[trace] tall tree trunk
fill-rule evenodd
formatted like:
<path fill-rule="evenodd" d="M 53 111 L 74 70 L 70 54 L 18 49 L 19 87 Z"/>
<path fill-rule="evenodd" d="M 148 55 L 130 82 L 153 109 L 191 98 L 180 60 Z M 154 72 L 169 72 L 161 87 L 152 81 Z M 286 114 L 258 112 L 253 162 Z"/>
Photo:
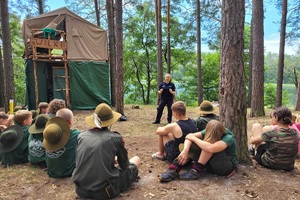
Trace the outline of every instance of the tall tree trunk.
<path fill-rule="evenodd" d="M 277 84 L 276 103 L 276 107 L 278 107 L 282 106 L 282 90 L 283 78 L 284 60 L 284 53 L 285 43 L 286 29 L 287 11 L 287 0 L 282 0 L 282 16 L 281 21 L 280 40 L 279 54 L 278 63 L 278 71 Z"/>
<path fill-rule="evenodd" d="M 110 71 L 111 91 L 111 102 L 112 106 L 116 106 L 116 61 L 115 39 L 115 35 L 114 10 L 114 1 L 112 0 L 106 0 L 107 18 L 108 28 L 109 48 L 109 55 Z"/>
<path fill-rule="evenodd" d="M 9 23 L 8 1 L 9 0 L 2 0 L 0 1 L 1 13 L 1 17 L 2 33 L 3 53 L 4 72 L 5 80 L 4 105 L 4 106 L 6 113 L 9 109 L 9 108 L 8 104 L 10 99 L 13 99 L 15 102 L 14 83 L 14 75 L 12 57 L 12 52 L 11 37 Z"/>
<path fill-rule="evenodd" d="M 123 115 L 124 115 L 124 64 L 123 43 L 123 34 L 122 15 L 123 11 L 122 6 L 122 1 L 118 0 L 120 1 L 116 1 L 115 5 L 116 11 L 115 15 L 116 15 L 115 25 L 116 37 L 116 77 L 117 81 L 116 84 L 117 84 L 116 91 L 117 96 L 116 101 L 116 110 Z"/>
<path fill-rule="evenodd" d="M 248 76 L 249 86 L 248 92 L 247 107 L 250 108 L 251 108 L 252 92 L 252 77 L 253 63 L 252 65 L 253 57 L 253 26 L 252 28 L 253 24 L 253 17 L 251 20 L 251 24 L 250 37 L 249 54 L 249 64 L 248 71 L 249 75 Z"/>
<path fill-rule="evenodd" d="M 245 75 L 244 66 L 244 31 L 245 9 L 245 0 L 222 0 L 222 11 L 221 34 L 221 52 L 220 75 L 219 95 L 220 111 L 220 121 L 230 130 L 234 133 L 237 143 L 237 152 L 239 161 L 249 163 L 251 162 L 248 152 L 247 143 L 247 125 L 246 112 L 247 114 L 246 95 Z"/>
<path fill-rule="evenodd" d="M 264 105 L 264 49 L 264 43 L 263 36 L 264 38 L 263 21 L 264 17 L 263 6 L 263 1 L 259 0 L 252 0 L 252 21 L 253 19 L 252 28 L 253 41 L 252 64 L 252 91 L 251 108 L 250 117 L 260 116 L 265 116 Z"/>
<path fill-rule="evenodd" d="M 155 0 L 155 5 L 156 23 L 156 28 L 157 46 L 157 75 L 158 81 L 157 85 L 159 86 L 159 85 L 163 80 L 163 72 L 162 55 L 162 28 L 161 11 L 161 0 Z"/>
<path fill-rule="evenodd" d="M 202 103 L 203 99 L 202 79 L 202 74 L 201 49 L 201 9 L 200 0 L 197 0 L 196 3 L 196 10 L 197 28 L 197 80 L 198 85 L 197 89 L 198 93 L 198 106 Z"/>
<path fill-rule="evenodd" d="M 5 101 L 4 97 L 7 95 L 4 95 L 5 89 L 5 83 L 4 68 L 3 63 L 2 50 L 2 46 L 0 46 L 0 107 L 4 107 L 4 103 Z"/>
<path fill-rule="evenodd" d="M 39 12 L 40 15 L 44 13 L 44 4 L 43 0 L 37 0 Z"/>
<path fill-rule="evenodd" d="M 97 22 L 97 26 L 100 26 L 100 15 L 99 11 L 98 0 L 94 0 L 95 10 L 96 18 Z"/>
<path fill-rule="evenodd" d="M 170 40 L 170 0 L 167 0 L 167 73 L 170 73 L 171 69 L 171 49 L 170 45 L 171 47 Z"/>

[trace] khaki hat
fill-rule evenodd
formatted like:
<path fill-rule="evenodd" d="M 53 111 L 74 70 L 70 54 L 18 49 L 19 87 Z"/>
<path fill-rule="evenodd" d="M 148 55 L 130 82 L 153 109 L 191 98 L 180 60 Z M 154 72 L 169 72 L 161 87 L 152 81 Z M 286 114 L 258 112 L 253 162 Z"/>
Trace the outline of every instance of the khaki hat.
<path fill-rule="evenodd" d="M 70 137 L 70 127 L 66 120 L 60 117 L 53 117 L 47 121 L 46 126 L 43 132 L 43 138 L 44 136 L 43 142 L 44 146 L 47 151 L 55 151 L 60 149 L 64 147 L 67 143 Z"/>
<path fill-rule="evenodd" d="M 18 125 L 12 125 L 5 129 L 0 133 L 0 152 L 9 152 L 17 148 L 18 146 L 21 142 L 23 138 L 23 134 L 24 132 L 22 127 Z"/>
<path fill-rule="evenodd" d="M 217 112 L 218 112 L 219 108 L 218 110 L 218 107 L 213 106 L 212 103 L 206 100 L 204 100 L 200 105 L 200 106 L 196 108 L 196 113 L 199 114 L 213 114 Z"/>
<path fill-rule="evenodd" d="M 121 114 L 112 110 L 110 106 L 105 103 L 100 103 L 96 108 L 94 114 L 87 117 L 85 119 L 86 124 L 93 127 L 99 127 L 97 128 L 107 127 L 111 125 L 117 121 L 121 116 Z"/>
<path fill-rule="evenodd" d="M 29 127 L 28 132 L 31 134 L 38 134 L 43 133 L 43 132 L 45 128 L 45 126 L 47 122 L 50 118 L 49 116 L 45 114 L 40 114 L 42 115 L 38 115 L 36 119 L 34 124 Z"/>

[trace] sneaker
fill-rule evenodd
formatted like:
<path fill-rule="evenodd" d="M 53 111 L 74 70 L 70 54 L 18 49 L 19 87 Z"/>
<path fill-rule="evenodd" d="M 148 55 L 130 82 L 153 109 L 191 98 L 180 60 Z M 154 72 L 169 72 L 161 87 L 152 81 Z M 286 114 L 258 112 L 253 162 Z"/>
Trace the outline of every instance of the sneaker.
<path fill-rule="evenodd" d="M 181 175 L 180 174 L 180 179 L 185 180 L 195 180 L 199 178 L 200 178 L 201 174 L 201 173 L 194 169 L 190 169 L 189 171 L 184 173 Z"/>
<path fill-rule="evenodd" d="M 172 169 L 168 169 L 165 173 L 163 173 L 160 177 L 161 182 L 167 182 L 171 181 L 175 179 L 178 179 L 179 177 L 179 172 L 176 172 L 178 171 Z"/>
<path fill-rule="evenodd" d="M 155 121 L 153 122 L 151 123 L 153 124 L 160 124 L 160 122 Z"/>

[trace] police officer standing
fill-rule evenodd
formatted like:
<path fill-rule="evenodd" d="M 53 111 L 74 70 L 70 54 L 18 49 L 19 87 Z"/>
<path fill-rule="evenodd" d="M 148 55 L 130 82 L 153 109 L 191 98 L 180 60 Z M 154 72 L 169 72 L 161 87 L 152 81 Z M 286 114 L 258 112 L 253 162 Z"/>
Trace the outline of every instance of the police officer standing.
<path fill-rule="evenodd" d="M 174 83 L 171 82 L 171 75 L 167 73 L 165 76 L 165 81 L 160 84 L 158 94 L 160 98 L 158 107 L 157 108 L 157 115 L 155 121 L 154 120 L 153 124 L 160 124 L 161 117 L 163 113 L 164 108 L 167 104 L 168 111 L 168 114 L 167 119 L 168 123 L 171 123 L 172 121 L 172 112 L 171 107 L 174 101 L 175 93 L 176 95 L 175 88 L 176 90 Z"/>

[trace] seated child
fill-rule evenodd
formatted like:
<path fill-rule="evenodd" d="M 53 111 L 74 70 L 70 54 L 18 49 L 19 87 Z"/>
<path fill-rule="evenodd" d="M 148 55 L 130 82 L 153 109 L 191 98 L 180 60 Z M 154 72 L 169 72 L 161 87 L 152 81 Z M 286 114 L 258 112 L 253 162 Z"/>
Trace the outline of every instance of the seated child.
<path fill-rule="evenodd" d="M 84 118 L 87 125 L 91 126 L 91 128 L 81 133 L 78 137 L 78 145 L 76 153 L 76 167 L 73 172 L 72 179 L 75 184 L 76 192 L 79 197 L 86 199 L 111 199 L 116 197 L 121 193 L 126 191 L 133 182 L 137 179 L 139 166 L 141 162 L 139 157 L 135 156 L 130 159 L 128 158 L 128 154 L 124 144 L 124 140 L 120 133 L 111 130 L 111 126 L 121 117 L 121 114 L 114 111 L 106 103 L 101 103 L 96 108 L 93 114 Z"/>
<path fill-rule="evenodd" d="M 166 160 L 171 163 L 172 163 L 174 159 L 178 156 L 180 152 L 178 147 L 180 143 L 183 143 L 187 134 L 192 133 L 197 131 L 197 128 L 195 124 L 192 119 L 188 118 L 186 115 L 186 107 L 185 103 L 181 101 L 176 101 L 178 102 L 173 103 L 171 107 L 172 111 L 172 115 L 177 119 L 177 122 L 175 122 L 168 124 L 163 127 L 158 127 L 156 131 L 156 133 L 159 137 L 159 151 L 153 154 L 152 153 L 152 157 L 157 159 L 160 160 Z"/>
<path fill-rule="evenodd" d="M 20 126 L 24 130 L 20 133 L 19 129 L 17 132 L 17 141 L 15 141 L 13 150 L 10 147 L 9 151 L 2 152 L 2 158 L 1 156 L 2 161 L 2 165 L 7 166 L 9 166 L 15 164 L 24 163 L 28 161 L 28 138 L 29 134 L 28 129 L 32 122 L 32 114 L 30 111 L 26 110 L 18 110 L 15 114 L 14 118 L 15 124 Z M 19 141 L 20 137 L 22 139 Z"/>
<path fill-rule="evenodd" d="M 0 132 L 2 131 L 11 125 L 13 125 L 13 121 L 14 115 L 7 114 L 4 112 L 0 112 Z"/>
<path fill-rule="evenodd" d="M 268 168 L 275 169 L 279 169 L 283 170 L 290 171 L 294 169 L 294 165 L 298 150 L 298 133 L 295 129 L 290 127 L 292 117 L 292 113 L 288 108 L 284 107 L 279 107 L 271 114 L 272 120 L 272 124 L 277 126 L 267 128 L 263 128 L 260 124 L 257 123 L 252 126 L 252 135 L 250 139 L 252 144 L 254 144 L 256 152 L 255 156 L 255 160 L 261 165 Z"/>
<path fill-rule="evenodd" d="M 43 143 L 46 150 L 46 158 L 45 158 L 47 166 L 48 171 L 47 172 L 49 176 L 55 178 L 59 178 L 70 177 L 75 167 L 75 157 L 77 142 L 77 137 L 80 131 L 75 129 L 71 130 L 70 128 L 73 122 L 73 113 L 70 109 L 62 108 L 56 112 L 56 117 L 50 118 L 46 124 L 46 127 L 43 133 L 44 138 Z"/>
<path fill-rule="evenodd" d="M 12 159 L 12 161 L 9 160 L 10 156 L 10 154 L 9 153 L 13 151 L 19 146 L 22 141 L 23 135 L 23 130 L 21 126 L 17 125 L 12 125 L 0 132 L 0 157 L 3 162 L 2 161 L 2 166 L 5 167 L 14 164 Z"/>
<path fill-rule="evenodd" d="M 66 108 L 65 100 L 61 99 L 52 99 L 54 100 L 50 101 L 48 111 L 48 113 L 47 113 L 50 118 L 55 117 L 56 115 L 56 113 L 59 109 Z"/>
<path fill-rule="evenodd" d="M 219 120 L 219 116 L 218 116 L 215 114 L 219 111 L 218 107 L 214 106 L 213 105 L 212 103 L 206 100 L 204 100 L 200 105 L 200 106 L 196 108 L 195 112 L 200 115 L 199 116 L 199 117 L 195 119 L 194 120 L 197 127 L 198 131 L 201 131 L 205 129 L 206 128 L 206 124 L 211 120 Z"/>
<path fill-rule="evenodd" d="M 28 159 L 31 164 L 38 165 L 44 167 L 46 167 L 45 156 L 46 152 L 43 143 L 43 132 L 45 128 L 45 126 L 47 122 L 50 118 L 49 116 L 45 114 L 40 114 L 42 115 L 38 115 L 34 124 L 30 126 L 28 130 L 30 134 L 29 133 L 28 142 L 28 150 L 29 154 L 28 155 Z"/>
<path fill-rule="evenodd" d="M 165 173 L 162 174 L 160 178 L 162 182 L 168 182 L 174 179 L 179 178 L 183 180 L 194 180 L 199 178 L 202 176 L 203 172 L 208 171 L 215 174 L 223 176 L 228 176 L 234 173 L 236 168 L 237 162 L 237 155 L 236 142 L 233 133 L 226 129 L 222 123 L 216 120 L 211 120 L 206 124 L 206 129 L 200 132 L 192 133 L 187 135 L 185 141 L 183 145 L 183 149 L 177 158 L 173 162 Z M 194 162 L 192 168 L 188 171 L 180 175 L 179 172 L 183 167 L 191 158 Z M 182 148 L 182 143 L 179 147 Z"/>
<path fill-rule="evenodd" d="M 40 114 L 47 114 L 49 109 L 49 104 L 46 102 L 40 102 L 38 106 L 39 115 Z"/>

